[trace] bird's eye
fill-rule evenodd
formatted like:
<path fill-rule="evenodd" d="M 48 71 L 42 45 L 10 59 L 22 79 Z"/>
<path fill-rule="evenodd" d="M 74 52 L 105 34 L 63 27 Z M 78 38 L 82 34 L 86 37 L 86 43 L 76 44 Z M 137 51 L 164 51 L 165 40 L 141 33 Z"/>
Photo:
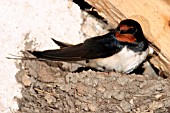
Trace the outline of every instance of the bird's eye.
<path fill-rule="evenodd" d="M 128 29 L 127 32 L 127 33 L 134 34 L 138 31 L 137 30 L 136 28 L 130 28 L 132 29 Z"/>
<path fill-rule="evenodd" d="M 126 34 L 127 31 L 123 30 L 120 30 L 120 34 Z"/>

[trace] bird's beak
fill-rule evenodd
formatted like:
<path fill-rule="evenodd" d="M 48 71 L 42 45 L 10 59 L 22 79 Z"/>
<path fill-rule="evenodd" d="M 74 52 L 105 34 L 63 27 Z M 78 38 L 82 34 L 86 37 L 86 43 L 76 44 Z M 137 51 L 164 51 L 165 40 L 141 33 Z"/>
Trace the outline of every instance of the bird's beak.
<path fill-rule="evenodd" d="M 115 30 L 116 33 L 118 30 L 118 28 L 113 29 Z"/>
<path fill-rule="evenodd" d="M 121 33 L 120 32 L 119 28 L 115 28 L 114 30 L 115 34 L 117 32 Z"/>

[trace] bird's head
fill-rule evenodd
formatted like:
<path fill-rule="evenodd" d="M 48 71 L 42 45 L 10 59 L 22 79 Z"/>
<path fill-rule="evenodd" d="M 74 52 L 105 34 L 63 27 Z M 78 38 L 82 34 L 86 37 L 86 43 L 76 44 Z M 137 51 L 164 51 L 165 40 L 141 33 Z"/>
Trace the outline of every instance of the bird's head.
<path fill-rule="evenodd" d="M 145 39 L 142 29 L 140 25 L 137 21 L 131 19 L 127 19 L 122 21 L 121 21 L 115 30 L 116 32 L 115 37 L 116 35 L 117 40 L 121 41 L 119 42 L 124 42 L 131 43 L 140 42 L 141 40 L 145 40 Z"/>

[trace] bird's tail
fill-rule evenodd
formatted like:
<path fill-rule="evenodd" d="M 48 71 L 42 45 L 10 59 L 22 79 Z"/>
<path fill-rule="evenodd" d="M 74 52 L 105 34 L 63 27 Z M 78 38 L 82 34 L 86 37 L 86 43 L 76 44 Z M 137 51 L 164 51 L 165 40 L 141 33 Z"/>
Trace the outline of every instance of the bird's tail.
<path fill-rule="evenodd" d="M 83 57 L 85 53 L 86 52 L 82 51 L 81 44 L 77 45 L 68 47 L 66 47 L 59 49 L 52 50 L 38 51 L 29 51 L 28 49 L 28 52 L 34 56 L 39 59 L 43 59 L 57 61 L 76 61 L 85 60 L 85 58 L 83 58 Z"/>

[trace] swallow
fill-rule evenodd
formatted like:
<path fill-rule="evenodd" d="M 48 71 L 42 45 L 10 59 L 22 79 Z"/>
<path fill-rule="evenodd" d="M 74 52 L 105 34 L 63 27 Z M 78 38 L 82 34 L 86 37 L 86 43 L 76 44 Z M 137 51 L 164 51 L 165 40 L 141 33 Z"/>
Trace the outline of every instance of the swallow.
<path fill-rule="evenodd" d="M 106 71 L 115 71 L 128 74 L 138 67 L 141 63 L 145 60 L 149 53 L 149 48 L 148 42 L 143 33 L 142 29 L 140 25 L 137 21 L 130 19 L 126 19 L 122 21 L 121 21 L 115 29 L 113 29 L 108 33 L 104 35 L 100 36 L 93 37 L 86 40 L 82 43 L 75 45 L 65 43 L 52 39 L 56 44 L 60 46 L 60 49 L 49 50 L 41 51 L 27 51 L 30 53 L 38 59 L 41 60 L 47 60 L 58 61 L 71 62 L 86 61 L 85 65 L 89 67 L 96 68 L 97 70 Z"/>

